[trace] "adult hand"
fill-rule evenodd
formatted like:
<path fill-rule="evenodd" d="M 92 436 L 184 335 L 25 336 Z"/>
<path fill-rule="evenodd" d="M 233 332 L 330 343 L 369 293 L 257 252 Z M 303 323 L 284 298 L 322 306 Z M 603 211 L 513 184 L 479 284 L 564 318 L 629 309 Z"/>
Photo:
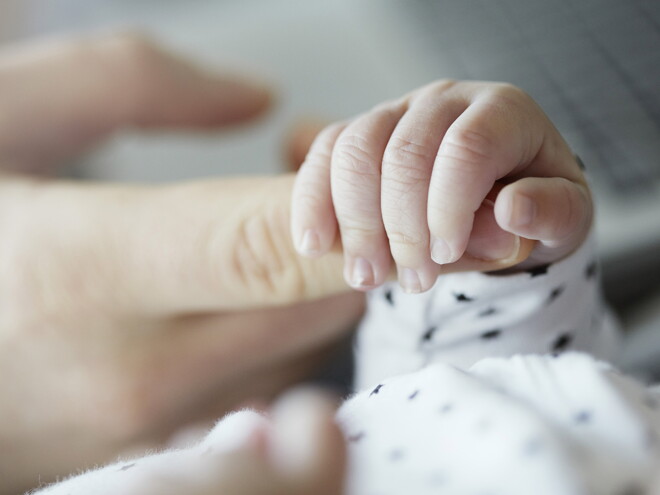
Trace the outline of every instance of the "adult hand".
<path fill-rule="evenodd" d="M 14 493 L 78 469 L 107 461 L 132 446 L 152 446 L 189 421 L 218 414 L 255 395 L 271 395 L 311 371 L 322 347 L 343 333 L 360 315 L 363 302 L 358 294 L 344 294 L 338 251 L 318 263 L 298 259 L 289 241 L 289 201 L 292 177 L 206 181 L 155 187 L 95 184 L 49 180 L 6 172 L 0 180 L 0 406 L 0 493 Z M 117 129 L 125 127 L 158 128 L 212 128 L 246 121 L 266 110 L 270 99 L 267 90 L 239 79 L 211 75 L 160 50 L 137 36 L 117 36 L 76 42 L 63 41 L 34 48 L 4 52 L 0 58 L 0 161 L 6 171 L 48 172 Z"/>

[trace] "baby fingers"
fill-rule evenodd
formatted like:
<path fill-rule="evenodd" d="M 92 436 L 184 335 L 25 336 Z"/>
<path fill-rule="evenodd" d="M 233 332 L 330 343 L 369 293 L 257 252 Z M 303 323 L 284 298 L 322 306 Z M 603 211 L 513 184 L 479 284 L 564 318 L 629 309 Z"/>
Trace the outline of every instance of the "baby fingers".
<path fill-rule="evenodd" d="M 296 250 L 301 254 L 307 256 L 316 256 L 326 253 L 331 247 L 336 237 L 337 227 L 331 193 L 330 181 L 331 169 L 331 155 L 338 137 L 347 125 L 339 123 L 329 126 L 321 131 L 312 144 L 302 165 L 297 175 L 292 196 L 291 229 Z"/>
<path fill-rule="evenodd" d="M 348 123 L 327 128 L 316 140 L 297 179 L 293 202 L 293 235 L 301 254 L 318 255 L 330 249 L 339 227 L 345 259 L 345 279 L 353 288 L 366 290 L 384 283 L 394 260 L 402 287 L 409 292 L 422 292 L 433 286 L 442 265 L 460 264 L 461 259 L 499 262 L 519 259 L 522 237 L 541 241 L 535 249 L 533 263 L 539 256 L 557 259 L 573 250 L 585 236 L 591 221 L 591 201 L 580 170 L 571 158 L 571 151 L 537 104 L 524 91 L 507 84 L 493 83 L 440 81 L 416 90 L 398 101 L 383 104 Z M 515 181 L 505 189 L 494 205 L 500 183 Z"/>
<path fill-rule="evenodd" d="M 391 265 L 391 258 L 388 245 L 388 240 L 381 212 L 381 166 L 388 140 L 397 123 L 405 111 L 406 103 L 400 101 L 379 107 L 355 120 L 345 128 L 337 140 L 332 156 L 332 170 L 331 181 L 333 201 L 341 235 L 345 258 L 344 276 L 347 282 L 354 288 L 362 290 L 370 289 L 380 285 L 387 279 Z"/>
<path fill-rule="evenodd" d="M 526 238 L 540 241 L 527 263 L 534 264 L 551 262 L 568 255 L 579 246 L 589 232 L 593 215 L 593 207 L 588 188 L 583 184 L 559 177 L 547 178 L 530 177 L 521 179 L 505 187 L 500 193 L 495 204 L 495 217 L 501 228 Z"/>

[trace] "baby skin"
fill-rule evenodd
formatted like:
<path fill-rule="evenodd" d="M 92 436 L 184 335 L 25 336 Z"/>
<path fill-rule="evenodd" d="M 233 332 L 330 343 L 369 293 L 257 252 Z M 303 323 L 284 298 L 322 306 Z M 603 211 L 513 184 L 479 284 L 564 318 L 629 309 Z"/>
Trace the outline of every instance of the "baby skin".
<path fill-rule="evenodd" d="M 660 454 L 660 396 L 592 357 L 611 360 L 617 347 L 616 327 L 601 299 L 591 233 L 593 203 L 579 162 L 539 106 L 519 88 L 497 83 L 440 81 L 381 105 L 349 121 L 328 126 L 317 136 L 296 179 L 292 199 L 292 239 L 302 256 L 321 256 L 340 240 L 345 258 L 345 279 L 352 288 L 369 292 L 369 307 L 358 331 L 356 350 L 356 392 L 335 412 L 323 399 L 303 393 L 267 416 L 244 410 L 223 418 L 203 440 L 188 447 L 121 462 L 56 484 L 37 493 L 53 495 L 176 493 L 304 493 L 364 495 L 430 494 L 465 495 L 626 495 L 652 493 Z"/>

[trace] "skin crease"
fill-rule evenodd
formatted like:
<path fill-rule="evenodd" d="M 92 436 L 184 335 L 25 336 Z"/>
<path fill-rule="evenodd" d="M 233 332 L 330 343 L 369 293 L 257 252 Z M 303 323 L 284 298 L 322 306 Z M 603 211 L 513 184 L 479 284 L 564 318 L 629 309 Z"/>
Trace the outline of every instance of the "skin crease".
<path fill-rule="evenodd" d="M 349 289 L 341 274 L 345 256 L 337 236 L 322 257 L 299 257 L 289 234 L 294 175 L 199 181 L 158 186 L 75 182 L 51 179 L 58 167 L 121 128 L 206 130 L 245 123 L 267 110 L 273 97 L 261 85 L 234 77 L 213 75 L 165 52 L 139 36 L 125 34 L 21 48 L 6 48 L 0 55 L 0 159 L 4 172 L 0 179 L 0 383 L 2 402 L 0 429 L 0 493 L 17 493 L 80 469 L 112 460 L 120 453 L 158 446 L 172 433 L 188 423 L 219 415 L 256 396 L 268 399 L 309 374 L 358 320 L 365 306 L 362 295 Z M 442 271 L 497 270 L 521 263 L 535 246 L 524 238 L 509 258 L 489 261 L 466 255 Z M 492 208 L 474 228 L 474 237 L 487 236 L 495 224 Z"/>

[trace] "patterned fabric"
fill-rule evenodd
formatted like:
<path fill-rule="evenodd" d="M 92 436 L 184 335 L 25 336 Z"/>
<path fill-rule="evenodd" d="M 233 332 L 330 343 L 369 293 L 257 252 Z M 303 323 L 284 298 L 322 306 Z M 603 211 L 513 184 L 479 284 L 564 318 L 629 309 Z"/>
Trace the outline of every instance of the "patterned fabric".
<path fill-rule="evenodd" d="M 442 276 L 431 292 L 409 296 L 392 284 L 374 291 L 359 331 L 356 352 L 358 390 L 363 390 L 345 402 L 337 416 L 349 444 L 348 495 L 519 495 L 631 495 L 645 493 L 658 459 L 660 443 L 660 396 L 617 373 L 615 369 L 577 351 L 587 351 L 602 358 L 611 357 L 617 344 L 616 325 L 601 301 L 592 244 L 589 240 L 576 253 L 558 263 L 510 275 L 473 273 Z M 245 410 L 224 418 L 202 442 L 184 450 L 169 451 L 119 463 L 90 472 L 43 490 L 38 495 L 98 495 L 151 493 L 173 473 L 189 471 L 200 476 L 215 468 L 212 455 L 233 446 L 264 418 Z"/>
<path fill-rule="evenodd" d="M 536 354 L 557 353 L 569 350 L 584 350 L 599 358 L 611 361 L 619 347 L 615 321 L 602 301 L 593 239 L 589 239 L 575 253 L 555 264 L 538 267 L 525 272 L 503 275 L 474 272 L 470 273 L 448 274 L 439 278 L 432 290 L 420 295 L 407 295 L 395 282 L 371 292 L 367 314 L 361 324 L 358 336 L 356 389 L 364 389 L 387 377 L 417 370 L 433 362 L 442 362 L 466 368 L 482 358 L 531 353 Z"/>

